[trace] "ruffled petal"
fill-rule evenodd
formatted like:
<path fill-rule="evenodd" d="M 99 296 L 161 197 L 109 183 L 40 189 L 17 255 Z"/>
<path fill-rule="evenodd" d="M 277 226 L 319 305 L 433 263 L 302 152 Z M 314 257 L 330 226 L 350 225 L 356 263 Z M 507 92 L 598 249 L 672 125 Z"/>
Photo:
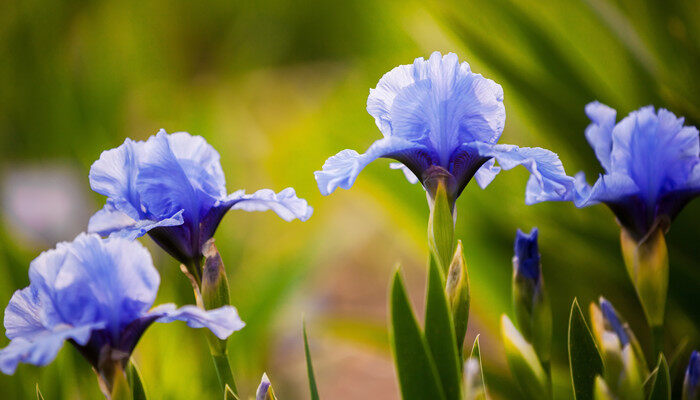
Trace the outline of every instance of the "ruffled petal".
<path fill-rule="evenodd" d="M 610 158 L 613 144 L 612 133 L 616 120 L 616 110 L 596 101 L 588 104 L 585 108 L 585 112 L 592 122 L 585 130 L 585 135 L 587 139 L 594 151 L 603 168 L 607 171 L 611 171 L 611 165 Z"/>
<path fill-rule="evenodd" d="M 175 321 L 185 321 L 190 328 L 201 328 L 205 327 L 212 331 L 217 337 L 223 340 L 227 338 L 234 332 L 243 328 L 245 324 L 240 318 L 235 307 L 231 306 L 225 306 L 212 310 L 204 310 L 198 307 L 192 305 L 188 305 L 178 308 L 173 304 L 164 304 L 155 308 L 148 313 L 151 315 L 161 315 L 155 322 L 167 323 Z"/>
<path fill-rule="evenodd" d="M 53 361 L 66 340 L 71 339 L 75 341 L 78 345 L 82 345 L 86 344 L 93 329 L 99 329 L 100 324 L 95 323 L 86 325 L 75 327 L 67 325 L 58 326 L 51 330 L 45 330 L 32 336 L 30 340 L 23 337 L 18 337 L 12 340 L 8 346 L 0 350 L 0 371 L 11 376 L 15 371 L 19 363 L 27 363 L 39 366 L 46 365 Z"/>
<path fill-rule="evenodd" d="M 526 204 L 532 204 L 544 201 L 552 201 L 571 200 L 573 196 L 574 179 L 566 175 L 563 165 L 556 154 L 548 150 L 540 148 L 523 148 L 513 145 L 492 145 L 477 142 L 473 144 L 481 156 L 495 158 L 502 169 L 507 170 L 519 165 L 525 166 L 531 174 L 526 187 Z"/>
<path fill-rule="evenodd" d="M 314 173 L 320 192 L 324 195 L 328 195 L 338 188 L 349 189 L 354 183 L 361 170 L 370 163 L 380 157 L 396 159 L 406 165 L 417 175 L 421 172 L 420 168 L 425 168 L 429 162 L 426 158 L 430 150 L 424 146 L 398 137 L 387 137 L 373 143 L 364 154 L 360 154 L 353 150 L 346 149 L 331 157 L 324 164 L 322 170 Z"/>
<path fill-rule="evenodd" d="M 435 51 L 428 60 L 417 58 L 412 65 L 403 65 L 395 68 L 383 76 L 375 89 L 370 90 L 366 109 L 375 119 L 377 125 L 386 137 L 393 136 L 420 143 L 430 147 L 438 156 L 441 165 L 445 168 L 452 152 L 463 142 L 479 141 L 495 143 L 502 132 L 505 121 L 505 109 L 503 103 L 503 91 L 500 85 L 473 72 L 465 61 L 461 63 L 454 53 L 443 55 Z"/>
<path fill-rule="evenodd" d="M 288 187 L 277 193 L 269 189 L 261 189 L 252 194 L 243 194 L 237 195 L 234 193 L 233 198 L 226 200 L 234 202 L 231 209 L 240 209 L 246 211 L 261 211 L 272 210 L 279 216 L 286 221 L 290 221 L 294 219 L 305 221 L 309 219 L 313 213 L 313 209 L 305 199 L 297 198 L 294 188 Z"/>
<path fill-rule="evenodd" d="M 392 162 L 391 164 L 390 162 L 390 168 L 393 169 L 400 169 L 404 174 L 409 183 L 414 184 L 418 183 L 419 181 L 418 177 L 407 167 L 401 163 L 396 162 Z"/>
<path fill-rule="evenodd" d="M 106 330 L 116 335 L 123 327 L 147 312 L 154 302 L 160 281 L 159 274 L 153 265 L 150 253 L 139 242 L 116 238 L 105 240 L 94 234 L 81 234 L 71 243 L 66 245 L 73 256 L 59 265 L 52 266 L 58 271 L 50 287 L 54 305 L 62 317 L 62 322 L 75 326 L 96 322 L 104 322 Z"/>
<path fill-rule="evenodd" d="M 136 221 L 123 212 L 116 210 L 109 200 L 103 208 L 94 214 L 90 219 L 88 225 L 88 233 L 96 233 L 102 236 L 106 236 L 124 238 L 132 240 L 142 236 L 154 228 L 169 226 L 177 226 L 182 225 L 184 221 L 182 215 L 184 210 L 181 210 L 171 217 L 160 220 L 141 219 Z"/>
<path fill-rule="evenodd" d="M 136 186 L 141 196 L 141 200 L 147 211 L 157 219 L 170 217 L 180 210 L 184 209 L 183 217 L 189 222 L 199 218 L 201 210 L 208 202 L 211 207 L 216 200 L 203 191 L 196 190 L 172 150 L 168 136 L 164 131 L 160 131 L 157 135 L 152 137 L 146 142 L 146 146 L 140 157 L 141 166 L 139 170 Z"/>
<path fill-rule="evenodd" d="M 217 151 L 200 136 L 193 136 L 186 132 L 179 132 L 168 135 L 162 130 L 158 133 L 167 137 L 171 150 L 177 159 L 182 169 L 188 177 L 191 183 L 197 186 L 197 188 L 215 198 L 220 198 L 226 196 L 225 177 L 220 162 L 220 157 Z"/>

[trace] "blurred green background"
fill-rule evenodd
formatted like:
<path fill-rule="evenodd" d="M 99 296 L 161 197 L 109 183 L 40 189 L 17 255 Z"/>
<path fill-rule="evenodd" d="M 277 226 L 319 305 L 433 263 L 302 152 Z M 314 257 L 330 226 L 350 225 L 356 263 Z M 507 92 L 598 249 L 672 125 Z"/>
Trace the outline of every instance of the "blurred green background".
<path fill-rule="evenodd" d="M 271 213 L 229 212 L 215 236 L 229 273 L 233 302 L 248 325 L 229 342 L 241 393 L 252 394 L 264 370 L 269 373 L 280 399 L 308 398 L 301 335 L 302 314 L 306 318 L 322 397 L 335 399 L 398 398 L 386 335 L 386 301 L 389 278 L 396 262 L 401 262 L 418 311 L 422 309 L 426 244 L 427 209 L 423 189 L 410 184 L 383 159 L 368 166 L 352 189 L 322 198 L 311 175 L 330 156 L 345 148 L 363 150 L 381 136 L 364 107 L 369 89 L 390 69 L 436 50 L 455 52 L 475 70 L 503 85 L 508 118 L 501 142 L 546 147 L 558 153 L 570 174 L 585 169 L 591 181 L 601 170 L 583 135 L 587 123 L 583 105 L 597 99 L 619 110 L 619 116 L 648 103 L 668 108 L 696 127 L 700 122 L 700 7 L 698 0 L 577 0 L 375 1 L 168 1 L 26 0 L 0 3 L 0 304 L 6 304 L 14 290 L 26 286 L 28 263 L 43 250 L 84 230 L 89 217 L 105 200 L 89 190 L 87 171 L 101 151 L 120 145 L 126 137 L 142 140 L 162 128 L 202 135 L 220 152 L 229 190 L 293 187 L 316 208 L 310 221 L 286 223 Z M 557 398 L 571 399 L 565 341 L 568 310 L 574 295 L 585 305 L 604 294 L 630 322 L 644 344 L 649 340 L 640 308 L 622 265 L 615 219 L 603 205 L 579 210 L 567 202 L 524 206 L 525 169 L 504 172 L 484 191 L 472 183 L 458 201 L 457 236 L 464 241 L 472 289 L 472 313 L 467 341 L 480 332 L 488 382 L 495 399 L 518 399 L 505 366 L 498 330 L 498 315 L 510 312 L 511 245 L 516 228 L 539 227 L 544 274 L 553 300 L 555 329 L 554 376 Z M 153 399 L 218 398 L 216 378 L 203 335 L 179 323 L 150 327 L 134 353 Z M 668 350 L 685 336 L 697 348 L 700 328 L 700 202 L 694 201 L 680 214 L 667 237 L 672 265 L 666 328 Z M 14 376 L 0 376 L 0 394 L 7 399 L 30 399 L 38 381 L 46 399 L 99 399 L 96 381 L 76 351 L 66 344 L 56 361 L 44 368 L 21 365 Z M 175 262 L 145 239 L 163 276 L 158 302 L 190 303 L 191 293 Z"/>

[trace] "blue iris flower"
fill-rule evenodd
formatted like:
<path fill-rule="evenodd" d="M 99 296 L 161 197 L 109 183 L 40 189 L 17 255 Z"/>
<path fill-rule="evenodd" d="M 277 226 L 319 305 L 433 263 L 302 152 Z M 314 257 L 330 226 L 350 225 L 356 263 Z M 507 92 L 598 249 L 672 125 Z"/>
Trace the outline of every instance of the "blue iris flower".
<path fill-rule="evenodd" d="M 250 195 L 241 190 L 227 195 L 224 176 L 217 151 L 201 137 L 182 132 L 169 134 L 162 130 L 144 142 L 127 139 L 121 146 L 104 152 L 92 166 L 90 172 L 90 183 L 93 190 L 108 197 L 106 205 L 90 219 L 88 231 L 100 234 L 134 239 L 148 233 L 162 248 L 179 261 L 195 271 L 195 277 L 200 277 L 201 249 L 205 242 L 212 237 L 225 213 L 232 208 L 253 211 L 272 210 L 285 220 L 290 221 L 297 218 L 305 222 L 314 211 L 305 200 L 298 198 L 293 188 L 287 188 L 278 193 L 265 188 Z"/>
<path fill-rule="evenodd" d="M 683 399 L 694 400 L 700 398 L 700 353 L 697 351 L 693 351 L 690 358 L 685 374 L 683 390 Z"/>
<path fill-rule="evenodd" d="M 443 55 L 435 51 L 428 60 L 417 58 L 412 65 L 400 65 L 383 76 L 375 89 L 371 89 L 367 103 L 367 110 L 373 117 L 384 137 L 371 145 L 364 154 L 347 149 L 328 159 L 315 176 L 321 193 L 326 196 L 339 187 L 349 190 L 362 169 L 377 158 L 387 158 L 400 161 L 391 168 L 401 168 L 412 183 L 420 181 L 431 196 L 436 186 L 435 178 L 447 177 L 447 188 L 450 199 L 453 203 L 473 176 L 482 188 L 486 187 L 502 169 L 510 169 L 518 165 L 524 165 L 531 173 L 527 186 L 526 203 L 565 198 L 573 187 L 573 179 L 565 175 L 562 165 L 556 154 L 541 148 L 520 148 L 514 145 L 496 144 L 504 128 L 505 114 L 502 88 L 497 83 L 471 71 L 467 62 L 460 62 L 454 53 Z"/>
<path fill-rule="evenodd" d="M 625 326 L 622 322 L 620 318 L 615 309 L 609 301 L 602 297 L 599 299 L 599 303 L 602 313 L 603 317 L 606 323 L 617 336 L 620 342 L 623 347 L 629 343 L 630 339 Z"/>
<path fill-rule="evenodd" d="M 597 102 L 587 104 L 585 111 L 592 122 L 584 133 L 605 171 L 591 188 L 587 183 L 583 172 L 577 174 L 573 199 L 577 208 L 604 202 L 612 211 L 621 225 L 637 240 L 643 239 L 657 223 L 669 224 L 687 203 L 700 194 L 700 149 L 698 129 L 691 126 L 683 126 L 685 120 L 664 109 L 655 110 L 651 105 L 633 112 L 616 124 L 616 110 Z"/>
<path fill-rule="evenodd" d="M 152 308 L 160 282 L 160 278 L 149 253 L 140 243 L 120 238 L 103 239 L 94 234 L 81 234 L 73 242 L 59 243 L 56 248 L 43 253 L 32 262 L 29 269 L 29 286 L 14 293 L 5 311 L 4 322 L 7 337 L 11 340 L 8 346 L 0 350 L 0 371 L 12 375 L 20 362 L 43 366 L 53 361 L 65 340 L 70 341 L 101 375 L 112 370 L 115 365 L 125 366 L 136 344 L 149 325 L 154 322 L 184 321 L 192 328 L 208 327 L 218 338 L 224 339 L 244 326 L 234 307 L 227 306 L 207 311 L 194 306 L 185 306 L 178 309 L 174 304 L 165 304 Z M 102 376 L 109 380 L 112 376 Z"/>
<path fill-rule="evenodd" d="M 539 282 L 541 272 L 540 259 L 540 254 L 538 248 L 538 228 L 533 228 L 529 234 L 525 234 L 518 228 L 514 245 L 514 254 L 513 264 L 516 269 L 516 274 L 520 275 L 536 283 Z"/>

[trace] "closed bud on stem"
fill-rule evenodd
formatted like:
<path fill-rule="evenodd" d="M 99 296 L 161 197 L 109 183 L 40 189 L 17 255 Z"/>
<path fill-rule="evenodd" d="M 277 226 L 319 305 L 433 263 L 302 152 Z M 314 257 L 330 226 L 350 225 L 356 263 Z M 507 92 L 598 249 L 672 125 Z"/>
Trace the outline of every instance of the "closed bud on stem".
<path fill-rule="evenodd" d="M 203 271 L 201 290 L 201 296 L 204 309 L 210 310 L 229 305 L 230 303 L 229 287 L 226 273 L 223 262 L 212 238 L 206 242 L 202 249 L 205 259 Z M 226 353 L 226 340 L 222 340 L 216 337 L 212 334 L 207 334 L 213 353 L 222 355 Z"/>
<path fill-rule="evenodd" d="M 434 255 L 440 266 L 443 273 L 446 273 L 453 255 L 454 241 L 454 226 L 453 203 L 448 194 L 447 189 L 448 181 L 441 175 L 431 178 L 431 186 L 435 189 L 428 192 L 428 200 L 430 208 L 430 213 L 428 225 L 428 235 L 430 250 Z"/>
<path fill-rule="evenodd" d="M 525 339 L 532 344 L 541 362 L 546 368 L 550 362 L 552 333 L 552 319 L 550 302 L 546 290 L 542 273 L 537 239 L 538 235 L 538 229 L 534 227 L 529 234 L 524 234 L 521 230 L 517 231 L 514 246 L 512 291 L 515 317 L 520 331 Z"/>
<path fill-rule="evenodd" d="M 653 329 L 662 327 L 663 325 L 669 275 L 669 265 L 667 249 L 664 234 L 667 225 L 661 218 L 647 235 L 636 241 L 625 228 L 621 228 L 621 247 L 626 268 L 635 288 L 649 324 Z"/>
<path fill-rule="evenodd" d="M 605 367 L 604 379 L 609 390 L 619 398 L 634 400 L 643 398 L 643 381 L 650 373 L 638 341 L 626 322 L 618 314 L 610 302 L 601 297 L 598 305 L 592 303 L 590 307 L 593 334 L 602 355 Z"/>
<path fill-rule="evenodd" d="M 502 315 L 501 320 L 501 332 L 505 350 L 506 358 L 512 374 L 526 398 L 531 399 L 547 399 L 551 398 L 549 379 L 532 345 L 526 341 L 510 320 L 506 315 Z"/>
<path fill-rule="evenodd" d="M 262 377 L 261 382 L 257 390 L 256 395 L 256 400 L 275 400 L 277 399 L 275 395 L 268 376 L 264 373 Z"/>
<path fill-rule="evenodd" d="M 686 371 L 684 381 L 682 399 L 685 400 L 700 400 L 700 353 L 697 351 L 693 351 L 690 358 Z"/>
<path fill-rule="evenodd" d="M 604 379 L 600 376 L 596 376 L 594 387 L 594 396 L 593 400 L 615 400 L 615 396 L 611 393 Z"/>
<path fill-rule="evenodd" d="M 446 295 L 451 310 L 454 323 L 458 350 L 461 354 L 467 329 L 469 313 L 470 299 L 469 286 L 466 262 L 464 258 L 462 244 L 461 240 L 457 242 L 456 249 L 448 273 L 446 285 Z"/>

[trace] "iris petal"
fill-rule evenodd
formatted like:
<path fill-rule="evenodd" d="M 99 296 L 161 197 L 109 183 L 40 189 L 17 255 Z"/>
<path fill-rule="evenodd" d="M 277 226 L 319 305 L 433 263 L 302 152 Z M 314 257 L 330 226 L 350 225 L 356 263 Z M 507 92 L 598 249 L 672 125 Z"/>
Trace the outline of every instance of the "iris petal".
<path fill-rule="evenodd" d="M 188 305 L 178 308 L 173 304 L 163 304 L 151 310 L 149 314 L 154 315 L 161 315 L 155 322 L 166 323 L 177 321 L 185 321 L 190 328 L 201 328 L 205 327 L 212 331 L 219 339 L 225 339 L 234 332 L 243 328 L 245 324 L 240 318 L 235 307 L 231 306 L 225 306 L 211 310 L 204 310 L 196 306 Z"/>

